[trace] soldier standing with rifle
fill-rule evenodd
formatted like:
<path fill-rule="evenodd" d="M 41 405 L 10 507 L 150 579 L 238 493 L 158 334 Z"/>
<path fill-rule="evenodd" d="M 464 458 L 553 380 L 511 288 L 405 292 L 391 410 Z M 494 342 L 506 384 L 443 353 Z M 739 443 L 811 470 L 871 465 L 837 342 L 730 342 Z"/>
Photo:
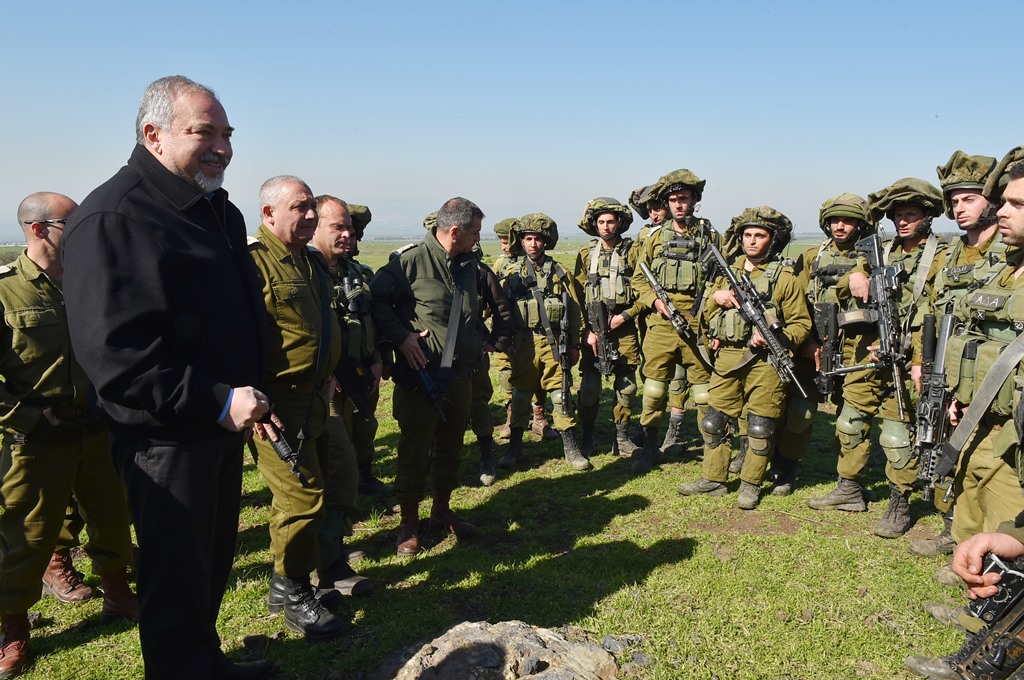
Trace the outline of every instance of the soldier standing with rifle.
<path fill-rule="evenodd" d="M 719 245 L 719 236 L 708 220 L 695 217 L 695 207 L 702 197 L 705 182 L 689 170 L 680 169 L 663 176 L 650 190 L 650 200 L 667 202 L 672 220 L 652 230 L 640 250 L 632 283 L 642 307 L 654 312 L 647 317 L 647 333 L 643 342 L 644 367 L 643 406 L 640 422 L 644 429 L 643 450 L 633 459 L 633 473 L 647 473 L 660 460 L 659 429 L 668 396 L 669 382 L 675 378 L 677 365 L 683 365 L 697 410 L 698 427 L 704 417 L 708 401 L 710 366 L 705 349 L 697 344 L 697 315 L 705 282 L 705 274 L 699 260 L 710 244 Z M 657 293 L 639 263 L 646 266 L 666 295 L 664 300 Z M 675 323 L 666 300 L 683 315 L 683 324 Z M 669 427 L 678 430 L 682 422 L 682 414 L 672 414 Z"/>
<path fill-rule="evenodd" d="M 737 505 L 742 509 L 756 509 L 773 447 L 777 420 L 783 415 L 787 382 L 797 382 L 790 350 L 803 344 L 810 333 L 811 321 L 803 292 L 791 268 L 772 258 L 784 249 L 792 234 L 792 222 L 784 215 L 767 205 L 745 210 L 731 221 L 730 230 L 741 239 L 744 255 L 730 268 L 714 244 L 708 249 L 716 258 L 721 277 L 708 286 L 712 291 L 704 312 L 708 327 L 709 348 L 715 352 L 715 365 L 710 384 L 710 400 L 700 428 L 706 439 L 701 479 L 680 485 L 679 490 L 683 495 L 725 495 L 731 449 L 728 439 L 729 421 L 746 409 L 750 454 L 746 456 L 740 475 L 741 482 Z"/>
<path fill-rule="evenodd" d="M 578 226 L 586 233 L 597 238 L 578 252 L 574 272 L 575 277 L 584 294 L 584 310 L 583 355 L 581 363 L 580 418 L 582 425 L 581 453 L 588 457 L 593 454 L 595 424 L 597 419 L 603 377 L 612 377 L 616 401 L 613 410 L 615 433 L 613 448 L 618 455 L 629 456 L 637 449 L 627 435 L 632 411 L 632 399 L 637 390 L 636 371 L 640 358 L 637 330 L 635 320 L 643 308 L 636 299 L 631 282 L 638 250 L 631 239 L 622 236 L 634 219 L 628 207 L 611 198 L 598 198 L 589 202 Z"/>
<path fill-rule="evenodd" d="M 512 259 L 498 275 L 507 296 L 515 311 L 517 335 L 512 356 L 511 382 L 513 387 L 510 445 L 498 465 L 507 468 L 515 466 L 523 456 L 522 437 L 527 422 L 530 397 L 538 389 L 549 390 L 552 398 L 555 428 L 561 433 L 566 461 L 577 470 L 590 470 L 591 463 L 581 452 L 576 438 L 574 404 L 569 386 L 571 378 L 570 370 L 579 359 L 580 317 L 579 297 L 575 280 L 553 259 L 545 254 L 557 244 L 558 235 L 556 223 L 544 213 L 531 213 L 520 218 L 510 234 Z"/>

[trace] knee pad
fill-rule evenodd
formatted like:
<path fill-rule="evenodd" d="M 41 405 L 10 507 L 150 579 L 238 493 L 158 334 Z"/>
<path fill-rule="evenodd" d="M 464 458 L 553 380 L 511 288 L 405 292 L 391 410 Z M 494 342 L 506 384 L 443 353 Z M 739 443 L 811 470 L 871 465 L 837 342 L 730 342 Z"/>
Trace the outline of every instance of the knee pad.
<path fill-rule="evenodd" d="M 897 469 L 903 469 L 909 464 L 912 458 L 913 451 L 908 424 L 896 421 L 883 420 L 879 440 L 881 446 L 889 462 Z"/>
<path fill-rule="evenodd" d="M 706 445 L 710 448 L 714 448 L 725 442 L 727 438 L 726 435 L 730 420 L 729 416 L 712 407 L 708 407 L 704 415 L 700 421 L 700 430 Z"/>
<path fill-rule="evenodd" d="M 790 400 L 787 410 L 786 419 L 786 427 L 788 431 L 797 434 L 801 434 L 807 431 L 811 426 L 817 407 L 817 402 L 799 397 Z"/>
<path fill-rule="evenodd" d="M 845 403 L 836 421 L 836 435 L 844 449 L 854 449 L 865 441 L 868 427 L 867 415 L 860 412 Z"/>
<path fill-rule="evenodd" d="M 616 395 L 617 403 L 622 406 L 627 408 L 631 406 L 632 398 L 637 393 L 637 384 L 634 371 L 625 371 L 621 373 L 616 373 L 614 383 L 614 390 Z"/>
<path fill-rule="evenodd" d="M 701 406 L 709 404 L 709 393 L 710 385 L 706 383 L 692 385 L 692 390 L 691 394 L 695 405 Z"/>
<path fill-rule="evenodd" d="M 579 393 L 580 404 L 584 407 L 592 407 L 597 405 L 599 401 L 601 389 L 601 378 L 600 374 L 590 371 L 583 373 L 581 379 Z"/>
<path fill-rule="evenodd" d="M 771 442 L 775 434 L 776 426 L 775 419 L 753 414 L 748 412 L 747 419 L 747 433 L 750 451 L 758 455 L 767 456 L 770 452 Z"/>
<path fill-rule="evenodd" d="M 643 390 L 643 397 L 646 399 L 651 399 L 659 402 L 665 398 L 666 392 L 668 386 L 666 382 L 647 378 L 644 383 Z"/>

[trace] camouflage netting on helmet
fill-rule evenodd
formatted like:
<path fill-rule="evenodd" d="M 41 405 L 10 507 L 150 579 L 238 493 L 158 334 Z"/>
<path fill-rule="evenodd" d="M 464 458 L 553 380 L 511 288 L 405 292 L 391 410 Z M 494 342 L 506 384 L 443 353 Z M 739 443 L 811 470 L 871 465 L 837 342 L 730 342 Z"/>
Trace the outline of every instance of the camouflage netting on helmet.
<path fill-rule="evenodd" d="M 357 240 L 362 239 L 366 228 L 373 218 L 370 210 L 367 206 L 349 203 L 348 210 L 351 217 L 353 227 L 356 232 Z"/>
<path fill-rule="evenodd" d="M 903 204 L 912 204 L 920 206 L 925 212 L 926 217 L 936 217 L 943 213 L 943 197 L 941 191 L 929 182 L 916 178 L 902 178 L 883 189 L 869 194 L 868 199 L 871 218 L 873 222 L 880 222 L 883 217 L 893 218 L 892 214 L 896 206 Z"/>
<path fill-rule="evenodd" d="M 521 238 L 524 234 L 531 233 L 541 234 L 545 242 L 544 251 L 552 250 L 558 242 L 558 230 L 555 221 L 544 213 L 530 213 L 519 218 L 513 226 L 510 232 L 509 242 L 511 256 L 517 256 L 524 253 L 521 244 Z"/>
<path fill-rule="evenodd" d="M 791 239 L 793 228 L 791 220 L 782 213 L 769 206 L 758 206 L 745 209 L 741 214 L 733 218 L 723 238 L 723 255 L 730 258 L 740 252 L 742 248 L 742 234 L 745 228 L 753 226 L 764 228 L 772 234 L 772 240 L 769 255 L 781 253 Z"/>
<path fill-rule="evenodd" d="M 989 201 L 997 205 L 1002 202 L 1002 195 L 1005 188 L 1009 181 L 1008 170 L 1010 166 L 1019 161 L 1024 160 L 1024 146 L 1017 146 L 1009 151 L 996 165 L 990 173 L 983 191 L 983 195 L 987 197 Z"/>
<path fill-rule="evenodd" d="M 944 166 L 940 166 L 936 168 L 943 194 L 944 211 L 947 218 L 954 219 L 950 197 L 951 191 L 963 189 L 972 189 L 980 191 L 985 195 L 985 188 L 989 176 L 998 163 L 994 157 L 979 155 L 968 155 L 960 150 L 956 150 Z"/>
<path fill-rule="evenodd" d="M 823 202 L 819 212 L 819 226 L 826 235 L 831 237 L 830 220 L 835 217 L 846 217 L 858 220 L 863 224 L 857 231 L 861 236 L 866 236 L 877 231 L 877 225 L 872 221 L 868 204 L 864 198 L 852 193 L 842 193 Z"/>
<path fill-rule="evenodd" d="M 613 213 L 619 220 L 619 227 L 616 233 L 621 234 L 628 230 L 634 218 L 629 208 L 613 198 L 605 197 L 599 197 L 589 201 L 585 210 L 578 223 L 578 227 L 590 236 L 599 236 L 596 226 L 597 217 L 604 213 Z"/>
<path fill-rule="evenodd" d="M 495 234 L 500 237 L 509 238 L 510 232 L 514 227 L 518 221 L 516 218 L 507 218 L 496 223 L 493 228 Z"/>
<path fill-rule="evenodd" d="M 651 189 L 654 185 L 644 186 L 633 191 L 628 199 L 630 204 L 636 212 L 640 215 L 641 219 L 646 220 L 650 218 Z"/>
<path fill-rule="evenodd" d="M 706 181 L 701 179 L 689 169 L 680 169 L 669 173 L 662 177 L 651 187 L 650 196 L 653 200 L 666 201 L 671 193 L 688 187 L 694 191 L 694 203 L 701 200 Z"/>
<path fill-rule="evenodd" d="M 437 225 L 437 221 L 438 211 L 433 211 L 426 216 L 423 221 L 423 227 L 429 231 L 433 231 Z"/>

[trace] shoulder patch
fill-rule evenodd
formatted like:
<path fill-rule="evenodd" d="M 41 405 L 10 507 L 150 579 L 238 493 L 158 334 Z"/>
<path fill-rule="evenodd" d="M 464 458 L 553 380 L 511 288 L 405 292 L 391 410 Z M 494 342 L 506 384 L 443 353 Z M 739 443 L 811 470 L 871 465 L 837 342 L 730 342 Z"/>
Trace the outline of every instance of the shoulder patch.
<path fill-rule="evenodd" d="M 394 250 L 389 256 L 389 261 L 399 258 L 403 254 L 420 245 L 416 243 L 411 243 Z"/>
<path fill-rule="evenodd" d="M 255 246 L 262 243 L 257 237 L 251 235 L 247 237 L 246 245 L 251 249 Z"/>
<path fill-rule="evenodd" d="M 16 271 L 15 268 L 9 265 L 0 266 L 0 276 L 5 276 L 13 273 Z"/>

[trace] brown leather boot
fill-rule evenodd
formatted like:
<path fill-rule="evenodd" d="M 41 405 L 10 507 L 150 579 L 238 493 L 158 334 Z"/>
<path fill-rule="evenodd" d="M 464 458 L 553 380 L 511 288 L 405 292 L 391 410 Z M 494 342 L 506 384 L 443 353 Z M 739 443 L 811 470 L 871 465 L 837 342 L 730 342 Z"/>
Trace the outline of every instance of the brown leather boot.
<path fill-rule="evenodd" d="M 506 404 L 506 420 L 503 425 L 499 426 L 495 436 L 499 439 L 509 439 L 511 435 L 511 417 L 512 411 L 511 402 Z"/>
<path fill-rule="evenodd" d="M 401 508 L 401 523 L 398 530 L 396 553 L 400 556 L 410 556 L 416 554 L 419 550 L 418 534 L 419 526 L 418 503 L 402 503 Z"/>
<path fill-rule="evenodd" d="M 92 599 L 96 596 L 95 590 L 84 583 L 74 568 L 69 549 L 63 549 L 53 553 L 42 578 L 44 592 L 51 594 L 61 603 L 77 603 Z"/>
<path fill-rule="evenodd" d="M 129 586 L 126 573 L 126 568 L 122 568 L 114 572 L 101 576 L 101 584 L 103 592 L 103 606 L 100 617 L 100 622 L 106 624 L 123 619 L 138 621 L 139 617 L 138 599 Z"/>
<path fill-rule="evenodd" d="M 0 615 L 0 627 L 4 633 L 3 643 L 0 647 L 0 678 L 13 677 L 20 674 L 28 665 L 30 660 L 29 639 L 29 632 L 30 628 L 26 611 L 15 614 L 8 614 Z"/>
<path fill-rule="evenodd" d="M 474 538 L 478 533 L 476 527 L 470 523 L 456 516 L 450 508 L 450 498 L 452 490 L 436 491 L 433 497 L 431 513 L 429 521 L 432 529 L 445 532 L 450 531 L 460 540 Z"/>
<path fill-rule="evenodd" d="M 538 437 L 542 439 L 556 439 L 560 438 L 559 433 L 552 428 L 546 416 L 543 405 L 537 404 L 533 404 L 533 419 L 531 423 L 531 431 Z"/>

